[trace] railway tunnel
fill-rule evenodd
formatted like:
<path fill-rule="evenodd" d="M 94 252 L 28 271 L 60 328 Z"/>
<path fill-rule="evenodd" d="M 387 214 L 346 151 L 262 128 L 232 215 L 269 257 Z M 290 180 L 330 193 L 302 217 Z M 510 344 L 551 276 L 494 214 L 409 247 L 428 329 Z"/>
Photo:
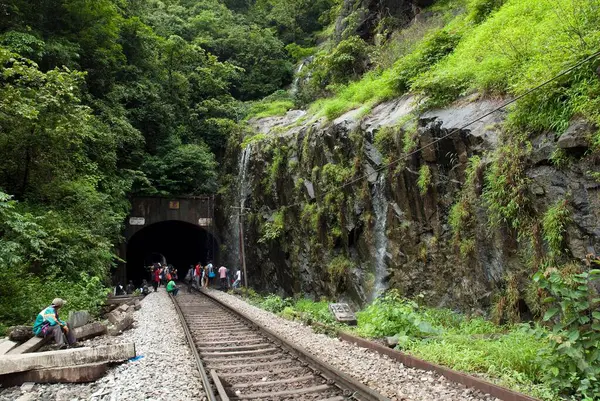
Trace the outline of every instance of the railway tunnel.
<path fill-rule="evenodd" d="M 191 264 L 206 263 L 210 260 L 219 264 L 219 253 L 220 245 L 216 228 L 213 223 L 215 200 L 214 196 L 197 196 L 195 197 L 136 197 L 132 199 L 132 208 L 125 227 L 124 235 L 125 241 L 120 245 L 119 254 L 122 260 L 113 274 L 113 284 L 120 283 L 124 284 L 129 280 L 133 280 L 134 284 L 139 285 L 143 279 L 150 279 L 148 267 L 156 262 L 172 264 L 178 271 L 179 276 L 183 278 Z"/>
<path fill-rule="evenodd" d="M 138 285 L 144 278 L 150 280 L 148 267 L 157 262 L 172 264 L 178 271 L 180 278 L 184 277 L 190 265 L 194 265 L 199 262 L 206 264 L 208 260 L 215 260 L 218 248 L 215 238 L 206 230 L 196 225 L 187 222 L 171 220 L 155 223 L 137 232 L 127 243 L 126 258 L 127 279 L 132 280 Z"/>

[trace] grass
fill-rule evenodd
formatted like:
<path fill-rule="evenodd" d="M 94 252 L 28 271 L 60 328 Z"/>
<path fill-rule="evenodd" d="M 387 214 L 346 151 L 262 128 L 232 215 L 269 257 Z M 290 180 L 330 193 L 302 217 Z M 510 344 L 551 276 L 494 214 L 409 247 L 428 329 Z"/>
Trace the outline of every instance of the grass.
<path fill-rule="evenodd" d="M 290 110 L 294 108 L 294 103 L 289 93 L 283 90 L 279 90 L 268 96 L 260 100 L 246 103 L 245 105 L 246 111 L 245 120 L 248 120 L 252 118 L 262 118 L 285 115 Z"/>
<path fill-rule="evenodd" d="M 309 113 L 319 116 L 325 116 L 328 120 L 332 120 L 340 116 L 346 112 L 361 107 L 373 107 L 382 102 L 390 99 L 398 95 L 389 84 L 393 71 L 389 69 L 381 72 L 376 71 L 372 71 L 364 75 L 362 79 L 358 81 L 352 82 L 347 85 L 339 87 L 333 97 L 318 100 L 310 106 Z"/>
<path fill-rule="evenodd" d="M 411 93 L 425 100 L 421 108 L 444 106 L 461 96 L 476 92 L 489 96 L 519 95 L 556 75 L 567 67 L 587 57 L 600 47 L 600 0 L 543 0 L 532 2 L 528 0 L 471 0 L 462 2 L 442 2 L 430 9 L 438 13 L 429 25 L 417 27 L 411 26 L 394 34 L 389 42 L 382 46 L 374 48 L 372 59 L 377 67 L 358 80 L 345 85 L 329 88 L 333 96 L 315 101 L 310 107 L 311 114 L 332 120 L 349 111 L 363 107 L 371 108 L 377 104 L 406 93 Z M 514 126 L 531 132 L 550 130 L 561 133 L 566 127 L 574 114 L 584 115 L 592 122 L 600 123 L 600 83 L 595 74 L 597 61 L 578 69 L 520 101 L 510 110 L 508 122 Z M 600 133 L 594 137 L 594 143 L 600 144 Z"/>
<path fill-rule="evenodd" d="M 254 118 L 258 119 L 263 118 L 275 116 L 281 116 L 286 114 L 290 110 L 294 108 L 294 102 L 290 100 L 274 100 L 272 101 L 267 101 L 254 104 L 250 109 L 247 119 Z"/>

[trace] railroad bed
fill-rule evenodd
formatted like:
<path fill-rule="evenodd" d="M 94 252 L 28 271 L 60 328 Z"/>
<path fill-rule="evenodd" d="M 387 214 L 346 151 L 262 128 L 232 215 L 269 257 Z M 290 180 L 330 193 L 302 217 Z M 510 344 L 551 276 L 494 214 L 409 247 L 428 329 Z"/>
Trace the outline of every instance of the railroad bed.
<path fill-rule="evenodd" d="M 181 319 L 185 321 L 188 339 L 192 341 L 197 352 L 198 362 L 206 389 L 208 400 L 272 400 L 276 401 L 291 400 L 339 401 L 346 400 L 388 400 L 341 372 L 310 355 L 304 350 L 289 343 L 269 330 L 254 323 L 222 304 L 204 294 L 180 292 L 174 299 Z"/>

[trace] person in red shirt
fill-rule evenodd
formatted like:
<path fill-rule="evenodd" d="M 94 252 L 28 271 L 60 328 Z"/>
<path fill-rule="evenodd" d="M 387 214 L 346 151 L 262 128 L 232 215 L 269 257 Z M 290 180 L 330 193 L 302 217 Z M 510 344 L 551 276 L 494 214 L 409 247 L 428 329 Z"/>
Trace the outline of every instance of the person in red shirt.
<path fill-rule="evenodd" d="M 199 290 L 200 288 L 200 282 L 202 271 L 203 270 L 200 262 L 197 262 L 199 263 L 195 266 L 194 275 L 194 281 L 196 282 L 196 286 Z"/>
<path fill-rule="evenodd" d="M 157 290 L 160 280 L 160 269 L 157 267 L 155 267 L 153 273 L 153 284 L 154 292 L 157 292 Z"/>

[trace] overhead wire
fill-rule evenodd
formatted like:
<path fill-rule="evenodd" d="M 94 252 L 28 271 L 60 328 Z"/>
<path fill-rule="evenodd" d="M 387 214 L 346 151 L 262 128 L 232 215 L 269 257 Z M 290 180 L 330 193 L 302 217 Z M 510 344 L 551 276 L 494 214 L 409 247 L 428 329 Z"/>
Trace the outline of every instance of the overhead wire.
<path fill-rule="evenodd" d="M 567 68 L 558 74 L 515 97 L 505 102 L 501 105 L 469 122 L 458 128 L 453 129 L 448 133 L 439 137 L 424 145 L 393 160 L 383 164 L 365 174 L 350 180 L 335 188 L 335 192 L 368 178 L 374 174 L 378 174 L 382 171 L 420 152 L 453 135 L 458 132 L 462 131 L 474 124 L 513 104 L 540 89 L 573 71 L 583 65 L 589 62 L 600 55 L 600 50 Z M 286 205 L 281 205 L 278 209 L 295 207 L 307 203 L 307 200 Z M 334 191 L 333 190 L 325 191 L 320 194 L 321 198 Z M 264 211 L 264 208 L 254 210 L 257 212 Z M 244 210 L 251 210 L 249 207 Z"/>

